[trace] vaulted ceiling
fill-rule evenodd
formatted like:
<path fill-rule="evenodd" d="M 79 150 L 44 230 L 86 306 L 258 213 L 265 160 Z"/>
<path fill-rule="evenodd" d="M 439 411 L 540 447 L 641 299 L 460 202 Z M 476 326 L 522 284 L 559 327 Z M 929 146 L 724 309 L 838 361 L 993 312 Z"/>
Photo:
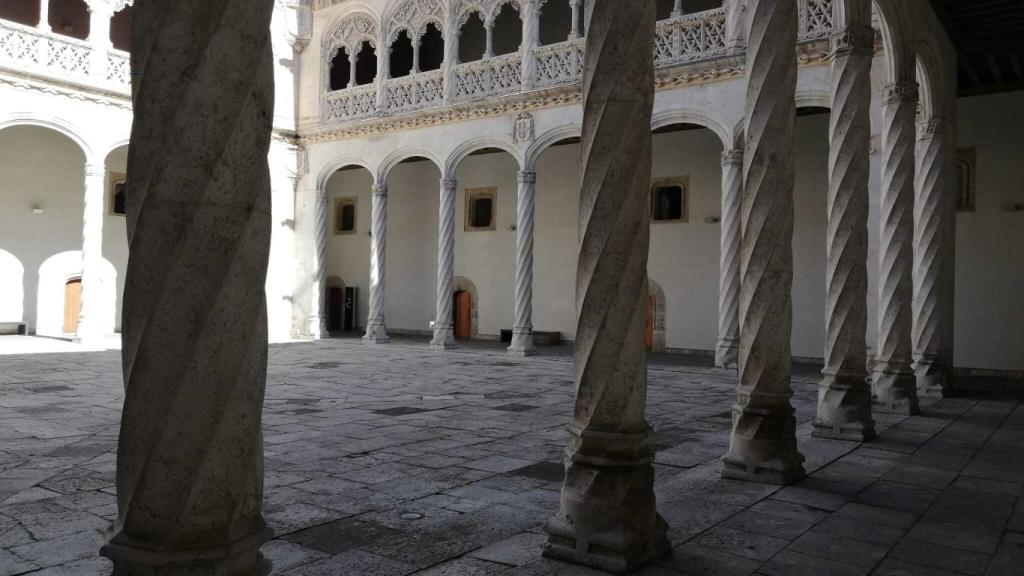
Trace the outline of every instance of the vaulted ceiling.
<path fill-rule="evenodd" d="M 1024 89 L 1024 0 L 931 0 L 955 44 L 958 52 L 958 76 L 960 95 L 964 96 Z"/>

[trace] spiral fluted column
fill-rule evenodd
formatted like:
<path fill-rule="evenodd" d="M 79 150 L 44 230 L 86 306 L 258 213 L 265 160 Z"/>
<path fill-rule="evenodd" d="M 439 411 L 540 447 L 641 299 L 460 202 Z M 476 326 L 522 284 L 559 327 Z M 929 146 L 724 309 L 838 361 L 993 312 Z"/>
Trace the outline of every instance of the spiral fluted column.
<path fill-rule="evenodd" d="M 723 459 L 722 477 L 783 484 L 803 477 L 803 458 L 797 448 L 791 381 L 793 191 L 794 183 L 793 131 L 795 126 L 796 48 L 798 22 L 796 0 L 751 0 L 750 32 L 748 37 L 746 117 L 745 174 L 742 208 L 739 382 L 729 451 Z"/>
<path fill-rule="evenodd" d="M 522 21 L 523 25 L 521 53 L 521 76 L 524 90 L 532 89 L 536 82 L 537 66 L 536 60 L 533 56 L 534 51 L 540 42 L 539 0 L 524 0 L 523 5 Z"/>
<path fill-rule="evenodd" d="M 374 185 L 372 192 L 371 243 L 369 311 L 367 322 L 366 332 L 363 338 L 364 342 L 380 344 L 389 343 L 389 338 L 386 332 L 384 307 L 385 301 L 385 268 L 387 229 L 387 208 L 388 190 L 386 184 Z"/>
<path fill-rule="evenodd" d="M 949 173 L 947 148 L 950 132 L 947 120 L 934 117 L 920 125 L 918 131 L 917 167 L 914 234 L 913 353 L 918 394 L 927 395 L 943 395 L 950 392 L 948 373 L 950 362 L 945 356 L 946 348 L 943 322 L 948 311 L 944 310 L 943 285 L 947 255 L 945 246 L 949 205 L 946 197 L 948 189 L 946 179 Z"/>
<path fill-rule="evenodd" d="M 133 93 L 135 111 L 128 165 L 131 176 L 127 207 L 129 258 L 124 295 L 123 354 L 125 393 L 117 456 L 118 519 L 102 554 L 114 561 L 114 574 L 216 576 L 228 574 L 264 575 L 271 569 L 258 548 L 272 536 L 262 517 L 263 469 L 262 415 L 268 346 L 265 286 L 271 235 L 270 175 L 267 162 L 274 106 L 274 77 L 270 30 L 273 0 L 177 0 L 173 2 L 136 2 L 133 16 L 132 69 L 143 78 Z"/>
<path fill-rule="evenodd" d="M 109 330 L 105 316 L 114 312 L 103 305 L 104 289 L 102 245 L 103 237 L 103 222 L 105 211 L 105 167 L 101 164 L 86 164 L 85 169 L 82 246 L 81 307 L 75 339 L 87 345 L 101 342 L 105 331 Z"/>
<path fill-rule="evenodd" d="M 311 266 L 312 285 L 311 290 L 311 312 L 308 321 L 308 329 L 310 337 L 315 340 L 326 337 L 328 333 L 326 310 L 327 306 L 326 267 L 329 216 L 328 195 L 326 190 L 317 190 L 314 194 L 313 243 L 313 256 Z"/>
<path fill-rule="evenodd" d="M 441 179 L 440 184 L 437 283 L 436 290 L 437 305 L 433 339 L 430 347 L 443 350 L 456 348 L 454 334 L 453 305 L 454 252 L 455 212 L 457 181 L 453 179 Z"/>
<path fill-rule="evenodd" d="M 918 404 L 915 375 L 912 367 L 912 300 L 914 224 L 913 219 L 914 202 L 916 119 L 918 100 L 917 82 L 907 81 L 886 86 L 883 110 L 883 177 L 880 212 L 879 324 L 873 387 L 876 410 L 906 414 L 918 413 Z"/>
<path fill-rule="evenodd" d="M 536 172 L 523 171 L 518 173 L 517 230 L 517 251 L 515 281 L 515 322 L 511 344 L 508 349 L 509 353 L 521 356 L 529 356 L 535 354 L 532 319 L 534 228 Z"/>
<path fill-rule="evenodd" d="M 743 179 L 743 169 L 744 155 L 742 149 L 733 149 L 722 152 L 722 183 L 720 249 L 719 317 L 719 333 L 716 348 L 716 367 L 733 369 L 738 367 L 739 343 L 739 305 L 741 280 L 740 269 L 740 261 Z"/>
<path fill-rule="evenodd" d="M 444 38 L 445 42 L 444 47 L 443 75 L 444 89 L 444 96 L 446 104 L 451 104 L 456 94 L 456 68 L 459 63 L 459 51 L 461 31 L 459 28 L 458 16 L 452 11 L 446 21 Z"/>
<path fill-rule="evenodd" d="M 587 41 L 584 71 L 584 117 L 582 135 L 583 162 L 579 222 L 580 249 L 576 288 L 578 319 L 574 352 L 576 395 L 559 513 L 548 522 L 545 555 L 618 573 L 627 573 L 670 551 L 665 523 L 655 509 L 653 454 L 645 442 L 650 430 L 645 418 L 646 385 L 647 267 L 650 238 L 651 120 L 654 93 L 653 44 L 655 25 L 655 3 L 648 0 L 619 0 L 587 3 Z"/>
<path fill-rule="evenodd" d="M 832 36 L 832 103 L 830 127 L 828 212 L 827 239 L 825 364 L 819 390 L 817 416 L 813 423 L 815 437 L 863 441 L 873 439 L 876 434 L 871 412 L 871 393 L 866 366 L 868 220 L 871 128 L 870 123 L 871 89 L 870 75 L 874 44 L 874 29 L 865 25 L 852 25 Z M 867 21 L 871 10 L 865 4 Z"/>

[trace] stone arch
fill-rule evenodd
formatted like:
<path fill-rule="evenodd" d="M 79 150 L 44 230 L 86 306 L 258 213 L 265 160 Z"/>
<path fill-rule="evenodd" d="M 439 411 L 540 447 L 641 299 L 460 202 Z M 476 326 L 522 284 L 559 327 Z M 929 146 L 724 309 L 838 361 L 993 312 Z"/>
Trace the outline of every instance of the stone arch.
<path fill-rule="evenodd" d="M 326 189 L 327 181 L 338 171 L 347 167 L 354 166 L 360 167 L 364 169 L 372 175 L 378 173 L 369 163 L 363 160 L 345 157 L 332 160 L 326 163 L 317 175 L 315 187 L 315 191 L 322 191 Z"/>
<path fill-rule="evenodd" d="M 815 108 L 832 109 L 831 93 L 827 90 L 812 89 L 803 89 L 796 92 L 796 108 Z M 732 145 L 739 150 L 745 148 L 745 117 L 739 120 L 734 130 L 735 138 Z"/>
<path fill-rule="evenodd" d="M 718 136 L 724 148 L 732 148 L 734 130 L 729 129 L 726 122 L 708 115 L 697 109 L 684 108 L 668 110 L 655 114 L 652 119 L 652 130 L 656 130 L 675 124 L 690 124 L 700 126 L 711 130 Z"/>
<path fill-rule="evenodd" d="M 0 248 L 0 322 L 20 322 L 24 320 L 24 267 L 20 260 L 11 253 Z"/>
<path fill-rule="evenodd" d="M 520 152 L 509 142 L 498 139 L 487 137 L 482 137 L 469 140 L 458 146 L 448 157 L 445 163 L 442 173 L 446 179 L 453 179 L 461 162 L 474 152 L 487 148 L 495 148 L 503 150 L 512 156 L 515 160 L 520 170 L 523 170 L 523 163 Z"/>
<path fill-rule="evenodd" d="M 654 303 L 654 314 L 653 341 L 652 352 L 663 352 L 666 348 L 666 314 L 667 306 L 665 293 L 660 284 L 648 277 L 648 294 Z"/>
<path fill-rule="evenodd" d="M 347 286 L 344 280 L 339 276 L 335 275 L 331 275 L 326 278 L 325 283 L 327 287 L 341 288 L 345 288 Z"/>
<path fill-rule="evenodd" d="M 380 35 L 380 26 L 376 16 L 368 12 L 356 11 L 347 14 L 336 21 L 324 36 L 322 42 L 321 71 L 322 92 L 330 92 L 330 77 L 333 60 L 343 48 L 349 56 L 358 55 L 365 41 L 373 48 L 379 51 L 378 42 Z"/>
<path fill-rule="evenodd" d="M 66 283 L 82 276 L 82 253 L 78 251 L 68 251 L 52 255 L 44 261 L 39 270 L 36 322 L 36 334 L 48 336 L 63 336 L 63 317 L 64 291 Z M 103 257 L 99 279 L 102 288 L 94 293 L 101 295 L 100 305 L 96 308 L 100 311 L 102 332 L 109 334 L 115 331 L 116 291 L 117 270 L 109 260 Z"/>
<path fill-rule="evenodd" d="M 523 167 L 527 171 L 534 171 L 537 161 L 546 149 L 559 142 L 568 139 L 579 138 L 582 134 L 582 126 L 575 124 L 553 129 L 539 136 L 530 146 L 526 151 L 524 155 Z"/>
<path fill-rule="evenodd" d="M 496 19 L 505 5 L 509 5 L 522 16 L 522 6 L 520 0 L 496 0 L 490 10 L 486 20 L 489 25 L 493 26 Z"/>
<path fill-rule="evenodd" d="M 914 29 L 914 4 L 903 0 L 873 0 L 880 19 L 886 62 L 886 83 L 914 80 L 916 72 L 914 39 L 908 31 Z M 840 14 L 846 6 L 841 5 Z M 841 3 L 846 0 L 836 0 Z"/>
<path fill-rule="evenodd" d="M 64 135 L 78 145 L 85 157 L 85 164 L 91 164 L 96 163 L 96 158 L 93 149 L 81 135 L 81 131 L 72 123 L 56 116 L 41 116 L 37 114 L 25 113 L 17 113 L 9 116 L 5 119 L 0 121 L 0 130 L 16 126 L 33 126 L 50 129 Z"/>
<path fill-rule="evenodd" d="M 470 337 L 474 339 L 478 337 L 479 329 L 479 294 L 476 285 L 470 280 L 462 276 L 455 276 L 453 279 L 453 292 L 451 296 L 461 291 L 465 291 L 469 293 L 471 297 L 471 324 Z"/>
<path fill-rule="evenodd" d="M 446 11 L 445 4 L 440 0 L 398 0 L 392 2 L 385 11 L 382 21 L 383 33 L 382 37 L 387 46 L 392 45 L 401 31 L 408 30 L 409 37 L 415 41 L 425 30 L 427 24 L 433 22 L 443 34 L 445 30 L 444 21 Z"/>
<path fill-rule="evenodd" d="M 441 174 L 444 174 L 444 164 L 431 152 L 424 149 L 412 148 L 407 148 L 395 151 L 388 155 L 381 164 L 377 172 L 377 177 L 376 181 L 379 185 L 386 186 L 390 174 L 394 167 L 406 160 L 419 157 L 431 161 Z"/>

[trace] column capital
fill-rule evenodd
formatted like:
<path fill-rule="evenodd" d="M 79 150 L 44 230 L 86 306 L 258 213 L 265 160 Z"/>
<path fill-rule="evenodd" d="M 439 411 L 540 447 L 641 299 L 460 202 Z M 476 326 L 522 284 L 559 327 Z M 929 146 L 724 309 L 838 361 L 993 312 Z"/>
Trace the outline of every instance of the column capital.
<path fill-rule="evenodd" d="M 724 150 L 721 155 L 721 162 L 723 166 L 734 165 L 742 165 L 744 161 L 744 148 L 734 148 L 732 149 Z"/>
<path fill-rule="evenodd" d="M 87 177 L 105 177 L 106 173 L 106 168 L 104 164 L 87 163 L 84 167 L 84 172 Z"/>
<path fill-rule="evenodd" d="M 452 191 L 457 189 L 458 183 L 457 179 L 451 178 L 444 178 L 440 180 L 441 188 L 447 191 Z"/>
<path fill-rule="evenodd" d="M 950 132 L 951 124 L 947 119 L 940 117 L 934 117 L 920 122 L 918 126 L 918 139 L 925 139 L 946 134 Z"/>
<path fill-rule="evenodd" d="M 372 196 L 381 196 L 386 197 L 388 194 L 388 188 L 386 184 L 377 184 L 372 187 Z"/>
<path fill-rule="evenodd" d="M 919 84 L 915 81 L 900 81 L 887 84 L 883 87 L 883 101 L 885 105 L 900 103 L 917 104 L 919 100 Z"/>
<path fill-rule="evenodd" d="M 519 171 L 517 174 L 518 183 L 523 184 L 536 184 L 537 173 L 534 171 Z"/>
<path fill-rule="evenodd" d="M 872 27 L 863 25 L 851 25 L 846 28 L 835 32 L 831 37 L 832 57 L 853 55 L 864 56 L 870 56 L 874 54 L 875 40 L 875 31 Z"/>
<path fill-rule="evenodd" d="M 328 199 L 329 195 L 326 189 L 317 189 L 313 191 L 315 200 L 318 203 L 326 203 Z"/>

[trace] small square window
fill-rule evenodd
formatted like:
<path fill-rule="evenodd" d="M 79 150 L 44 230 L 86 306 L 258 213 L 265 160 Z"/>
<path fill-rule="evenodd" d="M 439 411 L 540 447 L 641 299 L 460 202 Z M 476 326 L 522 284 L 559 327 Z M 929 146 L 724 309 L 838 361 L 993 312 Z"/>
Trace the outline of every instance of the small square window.
<path fill-rule="evenodd" d="M 497 188 L 483 188 L 479 189 L 466 189 L 466 231 L 492 231 L 496 229 L 496 198 Z"/>
<path fill-rule="evenodd" d="M 686 222 L 688 218 L 687 178 L 677 178 L 658 181 L 652 187 L 651 207 L 652 211 L 652 220 L 656 222 Z"/>
<path fill-rule="evenodd" d="M 109 214 L 114 215 L 126 215 L 126 175 L 118 173 L 110 173 L 109 178 L 110 183 L 109 196 Z"/>
<path fill-rule="evenodd" d="M 340 235 L 355 234 L 357 223 L 357 203 L 355 198 L 339 198 L 335 201 L 334 224 L 334 235 Z"/>
<path fill-rule="evenodd" d="M 958 151 L 958 159 L 957 164 L 958 180 L 957 204 L 956 208 L 958 212 L 976 212 L 976 173 L 977 169 L 976 160 L 976 152 L 975 148 L 963 148 Z"/>

